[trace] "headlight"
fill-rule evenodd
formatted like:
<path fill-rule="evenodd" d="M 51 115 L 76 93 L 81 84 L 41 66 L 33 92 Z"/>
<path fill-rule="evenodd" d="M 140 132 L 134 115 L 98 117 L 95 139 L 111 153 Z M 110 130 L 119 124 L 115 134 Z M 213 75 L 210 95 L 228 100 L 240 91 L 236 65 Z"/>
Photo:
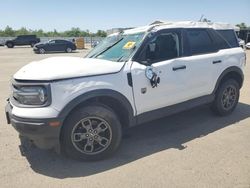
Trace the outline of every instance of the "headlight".
<path fill-rule="evenodd" d="M 41 86 L 13 86 L 13 98 L 19 103 L 25 105 L 41 105 L 45 104 L 48 99 L 48 95 L 45 87 Z"/>

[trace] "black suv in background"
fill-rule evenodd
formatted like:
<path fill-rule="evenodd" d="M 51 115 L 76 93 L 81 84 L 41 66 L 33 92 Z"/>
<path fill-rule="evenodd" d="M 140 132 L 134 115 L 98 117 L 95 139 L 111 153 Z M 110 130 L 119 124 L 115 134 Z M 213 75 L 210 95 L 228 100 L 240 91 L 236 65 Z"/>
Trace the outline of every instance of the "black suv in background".
<path fill-rule="evenodd" d="M 5 44 L 8 48 L 14 48 L 12 47 L 17 46 L 30 45 L 32 47 L 37 43 L 41 42 L 40 41 L 40 38 L 37 38 L 36 35 L 19 35 L 21 36 L 17 36 L 15 39 L 9 40 L 7 40 Z"/>

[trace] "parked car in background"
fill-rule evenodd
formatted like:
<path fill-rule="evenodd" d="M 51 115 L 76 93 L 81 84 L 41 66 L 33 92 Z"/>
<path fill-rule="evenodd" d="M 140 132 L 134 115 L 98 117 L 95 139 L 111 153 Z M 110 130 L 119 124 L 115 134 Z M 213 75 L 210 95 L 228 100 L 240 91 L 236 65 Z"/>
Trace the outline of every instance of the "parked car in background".
<path fill-rule="evenodd" d="M 76 45 L 72 42 L 67 40 L 57 39 L 55 40 L 50 40 L 46 42 L 42 43 L 40 43 L 36 44 L 33 48 L 34 52 L 37 53 L 43 54 L 47 52 L 65 52 L 70 53 L 74 50 L 76 50 Z"/>
<path fill-rule="evenodd" d="M 4 46 L 5 45 L 5 41 L 1 39 L 0 40 L 0 46 Z"/>
<path fill-rule="evenodd" d="M 239 38 L 238 39 L 239 44 L 244 50 L 245 48 L 245 41 Z"/>
<path fill-rule="evenodd" d="M 246 44 L 245 47 L 248 49 L 250 49 L 250 42 Z"/>
<path fill-rule="evenodd" d="M 93 48 L 96 47 L 99 43 L 99 41 L 93 41 L 91 44 L 92 49 Z"/>
<path fill-rule="evenodd" d="M 7 40 L 5 43 L 5 45 L 9 48 L 13 48 L 15 46 L 19 46 L 30 45 L 32 47 L 37 43 L 41 42 L 40 41 L 40 38 L 37 38 L 36 35 L 21 35 L 19 36 L 18 36 L 15 38 L 11 40 Z"/>

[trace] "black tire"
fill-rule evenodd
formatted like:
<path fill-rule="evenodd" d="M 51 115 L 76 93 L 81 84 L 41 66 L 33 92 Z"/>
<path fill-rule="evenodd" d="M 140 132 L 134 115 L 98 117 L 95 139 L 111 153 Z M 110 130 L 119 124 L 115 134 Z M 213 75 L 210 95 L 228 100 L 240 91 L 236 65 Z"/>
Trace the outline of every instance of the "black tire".
<path fill-rule="evenodd" d="M 216 93 L 215 99 L 212 105 L 212 110 L 216 115 L 223 116 L 230 114 L 233 112 L 237 105 L 239 100 L 240 91 L 240 87 L 238 82 L 236 80 L 232 79 L 228 79 L 221 83 Z"/>
<path fill-rule="evenodd" d="M 77 109 L 67 118 L 64 124 L 62 129 L 61 140 L 61 148 L 64 154 L 72 158 L 80 160 L 92 161 L 99 160 L 106 158 L 112 155 L 117 149 L 121 141 L 122 133 L 121 125 L 117 117 L 113 111 L 109 108 L 105 106 L 94 104 L 96 105 L 92 105 Z M 98 135 L 99 139 L 94 137 Z M 93 130 L 90 132 L 88 131 Z"/>
<path fill-rule="evenodd" d="M 13 48 L 14 46 L 15 45 L 11 42 L 7 42 L 6 45 L 8 48 Z"/>

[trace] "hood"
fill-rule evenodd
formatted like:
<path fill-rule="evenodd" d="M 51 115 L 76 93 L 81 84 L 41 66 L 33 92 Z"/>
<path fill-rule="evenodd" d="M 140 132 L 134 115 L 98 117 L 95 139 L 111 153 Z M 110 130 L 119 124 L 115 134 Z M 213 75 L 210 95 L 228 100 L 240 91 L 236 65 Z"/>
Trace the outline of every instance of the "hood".
<path fill-rule="evenodd" d="M 119 72 L 123 68 L 124 63 L 120 62 L 114 62 L 105 60 L 75 57 L 53 57 L 38 61 L 32 62 L 28 64 L 22 68 L 14 75 L 14 79 L 23 80 L 42 80 L 46 81 L 70 78 L 88 76 L 106 74 Z"/>

